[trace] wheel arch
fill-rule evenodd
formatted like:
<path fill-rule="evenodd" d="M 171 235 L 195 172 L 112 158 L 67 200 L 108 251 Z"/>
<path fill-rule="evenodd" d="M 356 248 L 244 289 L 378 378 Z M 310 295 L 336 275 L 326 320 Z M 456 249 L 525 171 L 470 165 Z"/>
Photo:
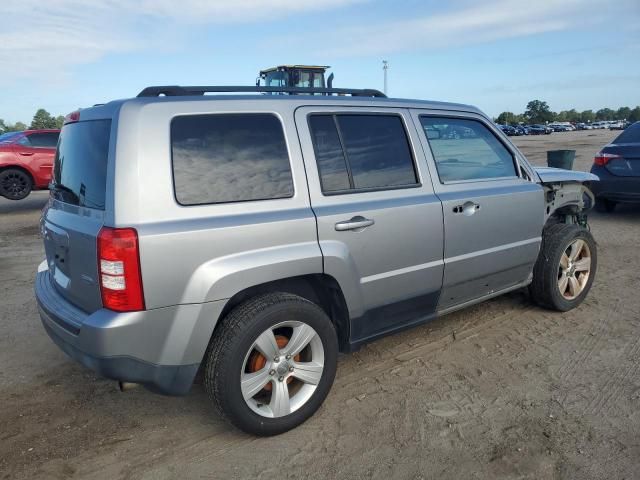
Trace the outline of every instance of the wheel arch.
<path fill-rule="evenodd" d="M 318 273 L 284 278 L 248 287 L 234 294 L 226 303 L 220 315 L 213 332 L 217 330 L 231 310 L 248 299 L 264 293 L 282 292 L 294 294 L 306 299 L 320 306 L 333 323 L 337 333 L 340 352 L 349 351 L 350 327 L 349 315 L 345 297 L 337 280 L 328 274 Z"/>
<path fill-rule="evenodd" d="M 32 188 L 36 187 L 35 186 L 35 178 L 33 173 L 26 167 L 22 165 L 8 164 L 3 164 L 5 165 L 0 165 L 0 173 L 7 170 L 19 170 L 27 174 L 29 177 L 32 183 Z"/>

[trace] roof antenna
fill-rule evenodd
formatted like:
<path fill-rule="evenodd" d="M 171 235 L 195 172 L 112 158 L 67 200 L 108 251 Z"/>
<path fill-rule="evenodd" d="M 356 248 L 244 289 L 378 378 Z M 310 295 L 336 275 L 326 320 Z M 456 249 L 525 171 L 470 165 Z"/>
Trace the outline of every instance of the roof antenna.
<path fill-rule="evenodd" d="M 388 86 L 387 73 L 389 67 L 388 62 L 387 60 L 383 60 L 382 63 L 383 63 L 384 81 L 384 87 L 383 92 L 386 96 L 387 94 Z"/>

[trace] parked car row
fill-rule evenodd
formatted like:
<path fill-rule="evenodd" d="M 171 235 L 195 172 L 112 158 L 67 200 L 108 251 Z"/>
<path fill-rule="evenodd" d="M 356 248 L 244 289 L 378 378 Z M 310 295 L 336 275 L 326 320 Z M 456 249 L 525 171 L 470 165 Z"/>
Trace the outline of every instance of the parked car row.
<path fill-rule="evenodd" d="M 538 124 L 530 125 L 515 124 L 513 125 L 497 125 L 507 136 L 536 135 L 549 134 L 555 132 L 563 132 L 579 130 L 605 129 L 616 130 L 623 130 L 632 124 L 627 121 L 601 121 L 603 122 L 583 123 L 559 122 L 555 122 L 545 125 Z"/>
<path fill-rule="evenodd" d="M 522 125 L 519 124 L 515 125 L 497 125 L 506 135 L 511 136 L 533 135 L 548 134 L 553 133 L 553 129 L 547 126 L 534 124 L 535 125 Z"/>
<path fill-rule="evenodd" d="M 11 132 L 0 135 L 0 195 L 12 200 L 20 200 L 28 196 L 32 190 L 45 189 L 47 188 L 51 178 L 53 163 L 60 130 L 53 129 L 45 130 L 29 130 L 18 132 Z"/>
<path fill-rule="evenodd" d="M 615 130 L 624 130 L 633 123 L 628 121 L 614 120 L 616 121 L 602 121 L 590 123 L 579 123 L 575 126 L 580 130 L 604 129 Z"/>

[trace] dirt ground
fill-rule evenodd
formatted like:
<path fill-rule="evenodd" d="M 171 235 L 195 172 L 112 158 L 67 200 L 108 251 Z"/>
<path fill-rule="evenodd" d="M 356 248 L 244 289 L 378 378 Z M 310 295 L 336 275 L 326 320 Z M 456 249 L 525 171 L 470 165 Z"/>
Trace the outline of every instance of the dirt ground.
<path fill-rule="evenodd" d="M 19 204 L 0 200 L 0 479 L 29 478 L 167 479 L 172 478 L 394 478 L 640 479 L 640 297 L 638 293 L 640 208 L 621 208 L 612 214 L 592 214 L 591 227 L 599 246 L 599 270 L 591 293 L 579 309 L 563 314 L 543 310 L 529 304 L 526 292 L 516 292 L 448 316 L 421 327 L 374 342 L 355 354 L 340 356 L 337 379 L 323 407 L 306 424 L 277 438 L 252 438 L 223 423 L 212 410 L 201 385 L 195 385 L 188 397 L 172 398 L 152 394 L 141 388 L 120 394 L 114 381 L 104 380 L 67 358 L 47 337 L 39 321 L 32 290 L 35 268 L 44 255 L 36 224 L 47 194 L 38 192 Z M 544 164 L 546 150 L 558 148 L 577 149 L 577 169 L 587 170 L 596 151 L 616 135 L 603 130 L 565 133 L 513 139 L 535 164 Z"/>

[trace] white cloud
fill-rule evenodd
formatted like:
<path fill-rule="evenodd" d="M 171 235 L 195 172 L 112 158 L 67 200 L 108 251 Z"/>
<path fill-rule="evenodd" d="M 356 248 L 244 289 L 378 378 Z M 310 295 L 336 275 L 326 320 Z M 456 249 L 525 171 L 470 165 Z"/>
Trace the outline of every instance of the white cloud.
<path fill-rule="evenodd" d="M 330 45 L 320 49 L 322 53 L 331 56 L 343 56 L 380 55 L 404 51 L 418 51 L 437 50 L 486 42 L 578 28 L 588 28 L 611 17 L 616 13 L 616 24 L 625 23 L 625 17 L 639 10 L 636 0 L 621 0 L 614 2 L 599 0 L 537 0 L 528 2 L 509 0 L 488 0 L 442 13 L 430 14 L 425 7 L 425 15 L 370 25 L 349 27 L 332 33 Z M 322 45 L 311 40 L 311 44 Z M 323 33 L 322 37 L 326 42 L 327 38 Z"/>
<path fill-rule="evenodd" d="M 165 46 L 168 42 L 167 31 L 173 28 L 191 24 L 220 24 L 269 21 L 287 16 L 342 7 L 364 0 L 324 0 L 320 2 L 311 2 L 291 0 L 149 0 L 106 0 L 98 1 L 64 0 L 3 0 L 0 7 L 0 64 L 5 66 L 0 84 L 15 84 L 24 79 L 37 79 L 48 82 L 59 80 L 69 74 L 69 67 L 95 61 L 109 54 L 127 52 Z"/>
<path fill-rule="evenodd" d="M 311 1 L 279 0 L 189 0 L 180 2 L 178 9 L 175 0 L 143 0 L 136 9 L 140 13 L 154 16 L 175 18 L 195 22 L 220 23 L 239 23 L 263 20 L 271 20 L 289 15 L 332 9 L 362 2 L 364 0 L 333 0 Z M 129 5 L 126 1 L 124 4 Z"/>

